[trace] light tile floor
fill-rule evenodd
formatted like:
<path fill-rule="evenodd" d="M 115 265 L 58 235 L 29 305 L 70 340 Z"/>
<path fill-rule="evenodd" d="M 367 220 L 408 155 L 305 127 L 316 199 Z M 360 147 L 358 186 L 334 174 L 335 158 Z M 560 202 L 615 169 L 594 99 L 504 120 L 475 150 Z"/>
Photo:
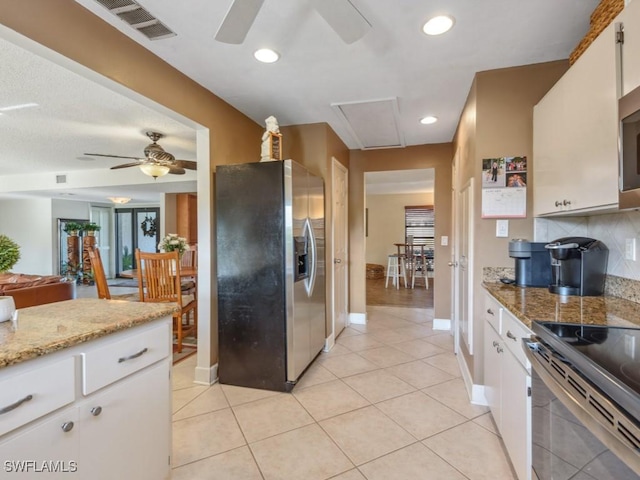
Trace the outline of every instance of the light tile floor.
<path fill-rule="evenodd" d="M 450 334 L 432 330 L 432 310 L 380 306 L 368 308 L 368 324 L 348 327 L 338 339 L 335 348 L 317 358 L 290 394 L 216 384 L 209 387 L 192 384 L 195 356 L 174 366 L 173 381 L 173 480 L 208 480 L 290 479 L 295 480 L 412 480 L 515 479 L 488 409 L 470 404 L 461 378 Z"/>

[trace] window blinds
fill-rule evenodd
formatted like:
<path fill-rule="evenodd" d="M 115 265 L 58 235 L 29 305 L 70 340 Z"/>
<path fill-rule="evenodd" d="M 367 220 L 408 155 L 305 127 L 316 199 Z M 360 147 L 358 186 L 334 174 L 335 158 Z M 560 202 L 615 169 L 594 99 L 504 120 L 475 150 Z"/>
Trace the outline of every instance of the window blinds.
<path fill-rule="evenodd" d="M 405 206 L 405 237 L 413 236 L 413 243 L 416 245 L 425 245 L 425 249 L 434 249 L 435 243 L 434 210 L 432 205 L 426 206 Z"/>

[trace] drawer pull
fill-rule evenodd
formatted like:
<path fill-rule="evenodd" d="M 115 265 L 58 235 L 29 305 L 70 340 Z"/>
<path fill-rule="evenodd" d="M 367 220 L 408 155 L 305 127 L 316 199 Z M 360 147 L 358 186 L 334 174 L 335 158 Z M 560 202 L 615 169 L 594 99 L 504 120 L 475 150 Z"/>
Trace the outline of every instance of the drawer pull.
<path fill-rule="evenodd" d="M 517 339 L 515 335 L 508 330 L 506 333 L 506 336 L 511 339 L 515 341 L 517 341 Z"/>
<path fill-rule="evenodd" d="M 129 360 L 137 358 L 141 356 L 149 350 L 145 347 L 140 351 L 136 353 L 126 357 L 122 357 L 118 359 L 118 363 L 122 363 Z"/>
<path fill-rule="evenodd" d="M 30 394 L 18 401 L 1 409 L 0 410 L 0 415 L 7 413 L 17 408 L 23 404 L 24 403 L 33 399 L 33 395 Z"/>
<path fill-rule="evenodd" d="M 487 313 L 491 315 L 495 315 L 491 308 L 488 308 L 487 311 Z"/>
<path fill-rule="evenodd" d="M 98 416 L 100 415 L 102 411 L 102 407 L 100 406 L 96 406 L 98 407 L 93 407 L 90 411 L 90 413 L 94 416 Z"/>
<path fill-rule="evenodd" d="M 63 423 L 61 427 L 64 432 L 69 432 L 73 429 L 74 425 L 75 424 L 71 421 L 69 421 L 64 423 Z"/>
<path fill-rule="evenodd" d="M 497 341 L 493 341 L 493 347 L 497 347 L 499 344 Z"/>
<path fill-rule="evenodd" d="M 503 348 L 499 346 L 497 348 L 497 353 L 503 353 Z"/>

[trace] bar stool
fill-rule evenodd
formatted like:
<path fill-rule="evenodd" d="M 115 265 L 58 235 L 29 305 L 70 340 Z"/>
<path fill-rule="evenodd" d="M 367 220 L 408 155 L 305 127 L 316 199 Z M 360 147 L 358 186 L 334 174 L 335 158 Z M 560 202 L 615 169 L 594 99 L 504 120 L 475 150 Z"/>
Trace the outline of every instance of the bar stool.
<path fill-rule="evenodd" d="M 396 289 L 399 289 L 399 280 L 401 274 L 406 286 L 407 285 L 406 272 L 404 262 L 402 256 L 397 254 L 389 254 L 388 257 L 388 264 L 387 268 L 386 277 L 385 288 L 389 287 L 388 286 L 388 282 L 389 278 L 392 278 L 392 285 L 396 285 Z"/>

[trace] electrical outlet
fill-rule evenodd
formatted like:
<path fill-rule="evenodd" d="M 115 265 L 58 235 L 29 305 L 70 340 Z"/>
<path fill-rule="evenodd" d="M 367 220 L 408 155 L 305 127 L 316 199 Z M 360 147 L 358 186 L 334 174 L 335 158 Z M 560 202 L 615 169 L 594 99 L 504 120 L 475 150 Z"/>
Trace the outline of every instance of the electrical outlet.
<path fill-rule="evenodd" d="M 496 237 L 508 237 L 509 221 L 507 220 L 497 220 L 496 223 Z"/>
<path fill-rule="evenodd" d="M 627 238 L 625 241 L 625 260 L 636 261 L 636 239 L 634 238 Z"/>

